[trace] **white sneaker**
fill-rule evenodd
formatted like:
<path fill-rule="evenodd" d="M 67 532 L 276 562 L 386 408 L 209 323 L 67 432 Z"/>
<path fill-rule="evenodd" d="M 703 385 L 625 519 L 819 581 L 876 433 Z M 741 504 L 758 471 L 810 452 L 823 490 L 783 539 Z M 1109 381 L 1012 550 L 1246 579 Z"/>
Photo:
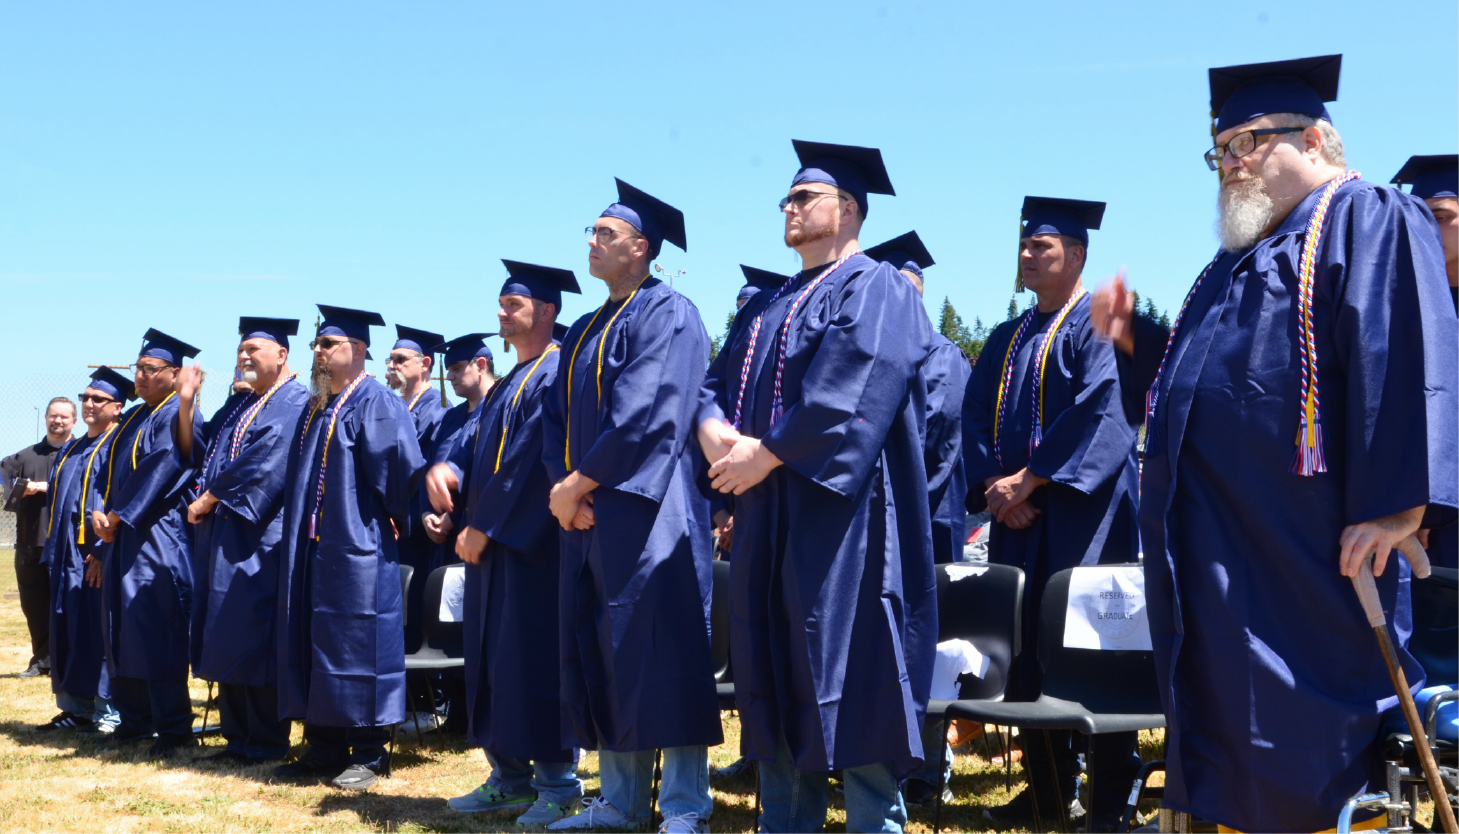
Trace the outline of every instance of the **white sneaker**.
<path fill-rule="evenodd" d="M 574 815 L 563 818 L 547 826 L 547 830 L 554 831 L 585 829 L 606 829 L 622 831 L 636 830 L 637 826 L 633 825 L 622 812 L 601 796 L 582 799 L 582 808 Z"/>
<path fill-rule="evenodd" d="M 437 729 L 444 720 L 436 714 L 428 711 L 419 711 L 412 713 L 408 713 L 405 722 L 401 725 L 401 729 L 413 732 L 416 726 L 417 719 L 421 732 Z"/>
<path fill-rule="evenodd" d="M 708 820 L 700 819 L 697 813 L 693 812 L 665 818 L 659 829 L 659 834 L 703 834 L 709 831 Z"/>

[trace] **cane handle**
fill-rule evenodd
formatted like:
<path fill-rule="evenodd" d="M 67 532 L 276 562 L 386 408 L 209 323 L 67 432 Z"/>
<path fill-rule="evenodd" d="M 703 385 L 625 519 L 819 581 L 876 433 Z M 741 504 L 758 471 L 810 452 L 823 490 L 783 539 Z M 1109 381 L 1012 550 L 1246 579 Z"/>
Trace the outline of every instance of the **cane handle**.
<path fill-rule="evenodd" d="M 1425 551 L 1412 534 L 1399 541 L 1398 548 L 1410 562 L 1414 576 L 1421 578 L 1427 578 L 1431 572 L 1430 562 Z"/>
<path fill-rule="evenodd" d="M 1375 583 L 1371 568 L 1371 557 L 1363 560 L 1360 565 L 1358 574 L 1351 579 L 1362 607 L 1369 623 L 1373 627 L 1385 626 L 1386 622 L 1382 605 Z"/>

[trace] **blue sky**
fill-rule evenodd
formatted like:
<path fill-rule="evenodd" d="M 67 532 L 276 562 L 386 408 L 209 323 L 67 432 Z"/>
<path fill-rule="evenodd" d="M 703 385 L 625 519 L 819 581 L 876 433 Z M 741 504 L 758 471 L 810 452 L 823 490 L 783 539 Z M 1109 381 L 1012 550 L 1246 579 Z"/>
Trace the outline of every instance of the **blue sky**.
<path fill-rule="evenodd" d="M 317 302 L 379 310 L 391 325 L 375 342 L 389 342 L 396 321 L 448 335 L 493 328 L 502 257 L 576 269 L 586 293 L 565 303 L 566 323 L 602 302 L 605 287 L 587 274 L 582 230 L 612 198 L 617 175 L 686 211 L 689 253 L 667 246 L 661 259 L 717 334 L 740 284 L 739 262 L 785 272 L 798 268 L 775 207 L 796 167 L 791 137 L 881 147 L 898 197 L 872 197 L 865 246 L 916 227 L 939 263 L 927 272 L 929 312 L 947 295 L 966 319 L 1001 320 L 1012 289 L 1017 214 L 1023 194 L 1108 200 L 1104 230 L 1093 233 L 1087 281 L 1127 264 L 1134 287 L 1173 308 L 1213 250 L 1214 178 L 1200 157 L 1209 144 L 1207 67 L 1343 52 L 1340 100 L 1330 107 L 1355 169 L 1385 183 L 1411 153 L 1451 153 L 1459 142 L 1458 6 L 1448 2 L 1382 3 L 909 3 L 839 2 L 651 3 L 8 3 L 0 11 L 0 288 L 10 361 L 0 364 L 0 437 L 21 412 L 33 423 L 27 376 L 60 373 L 83 379 L 87 362 L 130 362 L 148 326 L 200 345 L 204 367 L 230 369 L 239 314 L 299 317 L 312 327 Z"/>

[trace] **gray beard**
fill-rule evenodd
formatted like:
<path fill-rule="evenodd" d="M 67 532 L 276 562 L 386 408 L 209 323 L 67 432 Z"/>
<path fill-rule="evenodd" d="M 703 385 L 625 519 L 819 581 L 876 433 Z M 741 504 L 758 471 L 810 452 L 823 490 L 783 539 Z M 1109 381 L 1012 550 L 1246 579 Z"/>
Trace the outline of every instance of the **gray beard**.
<path fill-rule="evenodd" d="M 312 370 L 310 384 L 310 404 L 311 410 L 320 410 L 326 406 L 332 393 L 331 389 L 333 373 L 327 365 L 316 362 Z"/>
<path fill-rule="evenodd" d="M 1218 216 L 1216 222 L 1216 231 L 1223 250 L 1229 252 L 1239 252 L 1252 247 L 1264 237 L 1273 217 L 1274 211 L 1273 203 L 1261 179 L 1254 176 L 1229 187 L 1222 187 L 1218 196 Z"/>

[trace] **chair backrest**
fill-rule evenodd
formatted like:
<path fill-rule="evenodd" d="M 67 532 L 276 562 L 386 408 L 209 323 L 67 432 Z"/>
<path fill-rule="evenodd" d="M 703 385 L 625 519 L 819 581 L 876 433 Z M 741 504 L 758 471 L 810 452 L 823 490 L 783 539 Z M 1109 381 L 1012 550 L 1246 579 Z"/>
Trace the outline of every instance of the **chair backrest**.
<path fill-rule="evenodd" d="M 409 588 L 413 578 L 414 571 L 414 567 L 406 564 L 399 564 L 402 602 L 403 611 L 402 618 L 404 625 L 409 626 L 408 617 L 408 610 L 409 606 L 404 603 L 409 599 Z"/>
<path fill-rule="evenodd" d="M 712 665 L 716 683 L 731 683 L 729 647 L 729 598 L 730 562 L 716 559 L 712 564 L 712 591 L 710 625 Z"/>
<path fill-rule="evenodd" d="M 445 580 L 449 571 L 464 571 L 464 564 L 442 566 L 431 572 L 426 581 L 423 604 L 425 646 L 441 651 L 452 657 L 463 657 L 462 647 L 464 626 L 462 622 L 442 622 L 439 615 Z"/>
<path fill-rule="evenodd" d="M 1092 712 L 1124 714 L 1154 714 L 1163 712 L 1156 678 L 1152 651 L 1104 650 L 1067 648 L 1063 645 L 1070 581 L 1075 571 L 1091 569 L 1075 567 L 1055 573 L 1047 583 L 1041 603 L 1039 634 L 1039 659 L 1043 674 L 1042 694 L 1079 703 Z"/>
<path fill-rule="evenodd" d="M 1005 565 L 973 565 L 958 563 L 953 565 L 937 564 L 938 642 L 963 638 L 989 659 L 989 668 L 982 679 L 965 676 L 960 696 L 965 699 L 994 699 L 1002 696 L 1007 686 L 1010 666 L 1021 650 L 1022 603 L 1025 577 L 1021 569 Z M 974 567 L 987 567 L 985 572 L 952 580 L 948 570 L 963 571 Z"/>
<path fill-rule="evenodd" d="M 1427 674 L 1429 685 L 1444 684 L 1459 684 L 1459 639 L 1455 638 L 1459 630 L 1459 570 L 1434 567 L 1430 576 L 1425 579 L 1413 578 L 1411 585 L 1413 620 L 1413 631 L 1408 650 L 1419 662 Z"/>

